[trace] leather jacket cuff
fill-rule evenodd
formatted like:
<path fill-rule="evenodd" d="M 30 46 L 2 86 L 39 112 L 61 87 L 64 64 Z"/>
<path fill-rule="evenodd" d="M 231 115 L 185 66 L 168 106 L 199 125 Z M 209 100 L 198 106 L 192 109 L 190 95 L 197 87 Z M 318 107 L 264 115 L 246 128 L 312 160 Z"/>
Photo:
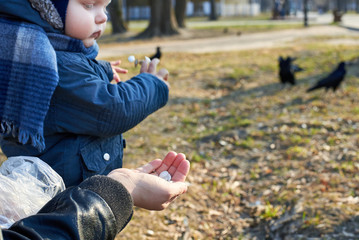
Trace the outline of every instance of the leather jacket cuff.
<path fill-rule="evenodd" d="M 120 232 L 127 224 L 130 220 L 132 216 L 133 212 L 133 202 L 132 198 L 130 194 L 124 186 L 120 183 L 108 177 L 104 176 L 97 175 L 87 179 L 79 185 L 80 188 L 85 189 L 91 190 L 99 195 L 104 199 L 111 209 L 116 219 L 117 232 Z"/>

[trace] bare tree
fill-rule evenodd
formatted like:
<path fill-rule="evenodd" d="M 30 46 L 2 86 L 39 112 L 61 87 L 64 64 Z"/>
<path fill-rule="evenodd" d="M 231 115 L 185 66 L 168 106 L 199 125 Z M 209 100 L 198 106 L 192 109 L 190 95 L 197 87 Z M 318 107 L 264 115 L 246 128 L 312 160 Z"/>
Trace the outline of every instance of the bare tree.
<path fill-rule="evenodd" d="M 344 6 L 342 6 L 342 10 L 346 13 L 348 9 L 347 8 L 347 0 L 343 0 L 342 2 L 341 0 L 341 4 Z"/>
<path fill-rule="evenodd" d="M 186 12 L 187 0 L 176 0 L 175 7 L 175 15 L 177 23 L 179 28 L 185 28 L 185 18 Z"/>
<path fill-rule="evenodd" d="M 192 0 L 194 8 L 194 15 L 197 16 L 202 16 L 203 14 L 203 2 L 200 0 Z"/>
<path fill-rule="evenodd" d="M 282 2 L 282 6 L 285 16 L 289 16 L 290 14 L 290 9 L 291 1 L 289 0 L 285 0 Z"/>
<path fill-rule="evenodd" d="M 157 36 L 165 36 L 174 35 L 179 33 L 177 29 L 177 23 L 176 23 L 171 0 L 150 0 L 150 4 L 151 12 L 150 22 L 147 28 L 141 33 L 136 38 L 151 38 Z"/>
<path fill-rule="evenodd" d="M 304 0 L 303 6 L 304 10 L 303 8 L 304 12 L 304 26 L 307 27 L 308 27 L 308 0 Z"/>
<path fill-rule="evenodd" d="M 277 0 L 273 0 L 273 4 L 272 15 L 272 19 L 278 19 L 280 14 L 279 11 L 280 6 L 280 2 Z"/>
<path fill-rule="evenodd" d="M 334 10 L 333 11 L 333 19 L 334 17 L 333 21 L 334 23 L 341 22 L 341 19 L 343 15 L 343 10 L 342 12 L 343 8 L 343 1 L 337 0 L 336 2 L 336 6 Z"/>
<path fill-rule="evenodd" d="M 112 34 L 127 32 L 127 28 L 123 19 L 123 15 L 122 6 L 123 3 L 122 0 L 112 0 L 108 8 L 108 11 L 109 13 L 112 26 Z"/>
<path fill-rule="evenodd" d="M 210 9 L 211 9 L 210 11 L 209 20 L 213 20 L 212 21 L 219 19 L 218 18 L 216 10 L 216 1 L 214 0 L 210 0 Z"/>

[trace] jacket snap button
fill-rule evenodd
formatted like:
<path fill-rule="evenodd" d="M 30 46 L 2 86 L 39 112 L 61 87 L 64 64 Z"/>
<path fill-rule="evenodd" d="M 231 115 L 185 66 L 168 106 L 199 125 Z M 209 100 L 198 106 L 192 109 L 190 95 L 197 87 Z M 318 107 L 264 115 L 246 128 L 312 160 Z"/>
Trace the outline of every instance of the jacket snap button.
<path fill-rule="evenodd" d="M 108 161 L 109 159 L 110 161 L 110 155 L 107 153 L 106 152 L 103 156 L 104 160 Z"/>

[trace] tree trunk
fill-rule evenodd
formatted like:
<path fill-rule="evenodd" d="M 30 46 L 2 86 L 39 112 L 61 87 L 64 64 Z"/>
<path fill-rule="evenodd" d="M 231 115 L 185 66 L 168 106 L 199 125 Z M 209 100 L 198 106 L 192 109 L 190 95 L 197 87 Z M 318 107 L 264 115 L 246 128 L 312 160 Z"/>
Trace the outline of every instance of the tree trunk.
<path fill-rule="evenodd" d="M 253 0 L 248 0 L 249 8 L 249 16 L 253 16 Z"/>
<path fill-rule="evenodd" d="M 175 15 L 177 23 L 179 28 L 185 28 L 185 20 L 186 12 L 187 0 L 176 0 L 175 9 Z"/>
<path fill-rule="evenodd" d="M 284 0 L 283 5 L 282 3 L 282 8 L 284 8 L 285 16 L 289 16 L 290 14 L 290 1 L 288 0 Z"/>
<path fill-rule="evenodd" d="M 308 0 L 304 0 L 303 6 L 304 10 L 304 26 L 307 27 L 308 27 Z"/>
<path fill-rule="evenodd" d="M 166 36 L 178 34 L 177 27 L 173 10 L 172 5 L 172 0 L 150 0 L 151 12 L 150 22 L 148 27 L 141 33 L 136 38 L 148 38 Z"/>
<path fill-rule="evenodd" d="M 345 14 L 347 11 L 347 2 L 348 1 L 344 0 L 341 2 L 343 6 L 342 5 L 342 9 L 344 12 Z"/>
<path fill-rule="evenodd" d="M 277 20 L 275 19 L 279 19 L 279 14 L 280 16 L 279 9 L 280 5 L 279 1 L 275 0 L 273 0 L 273 6 L 272 15 L 272 19 Z"/>
<path fill-rule="evenodd" d="M 210 9 L 211 9 L 210 13 L 209 20 L 214 21 L 218 19 L 217 17 L 216 8 L 216 1 L 214 0 L 210 0 Z"/>
<path fill-rule="evenodd" d="M 359 0 L 356 0 L 356 12 L 359 13 Z"/>
<path fill-rule="evenodd" d="M 130 18 L 130 10 L 131 6 L 130 2 L 132 1 L 126 0 L 125 1 L 126 6 L 125 4 L 126 14 L 126 23 L 129 24 Z"/>
<path fill-rule="evenodd" d="M 338 0 L 336 2 L 336 7 L 333 11 L 333 22 L 336 23 L 341 22 L 341 21 L 343 14 L 342 1 Z"/>
<path fill-rule="evenodd" d="M 202 16 L 203 14 L 203 3 L 201 1 L 197 0 L 193 0 L 194 12 L 194 16 Z"/>
<path fill-rule="evenodd" d="M 174 14 L 174 12 L 172 4 L 172 0 L 162 0 L 163 7 L 162 8 L 161 28 L 161 31 L 163 35 L 171 35 L 178 34 L 177 27 L 177 23 Z"/>
<path fill-rule="evenodd" d="M 109 13 L 112 26 L 112 34 L 121 33 L 123 33 L 127 31 L 127 29 L 123 19 L 122 4 L 122 0 L 112 0 L 110 4 L 109 3 L 108 11 Z"/>

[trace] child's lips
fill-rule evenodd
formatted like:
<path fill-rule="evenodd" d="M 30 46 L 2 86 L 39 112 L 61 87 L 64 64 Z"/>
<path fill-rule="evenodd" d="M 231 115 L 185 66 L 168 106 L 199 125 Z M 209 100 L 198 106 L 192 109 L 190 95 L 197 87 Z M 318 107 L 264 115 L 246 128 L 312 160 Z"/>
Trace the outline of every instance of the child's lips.
<path fill-rule="evenodd" d="M 92 38 L 96 39 L 100 37 L 101 35 L 101 31 L 98 31 L 96 32 L 91 35 Z"/>

